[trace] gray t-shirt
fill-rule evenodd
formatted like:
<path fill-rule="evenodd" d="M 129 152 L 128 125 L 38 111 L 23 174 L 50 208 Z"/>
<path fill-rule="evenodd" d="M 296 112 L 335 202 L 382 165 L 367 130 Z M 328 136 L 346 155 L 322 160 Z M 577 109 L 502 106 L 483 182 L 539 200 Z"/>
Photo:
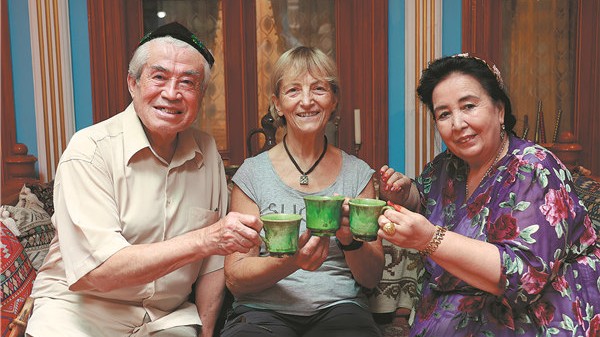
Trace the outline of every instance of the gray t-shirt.
<path fill-rule="evenodd" d="M 363 307 L 368 308 L 367 300 L 360 287 L 355 281 L 345 260 L 343 253 L 336 244 L 335 237 L 331 237 L 328 257 L 321 267 L 315 271 L 299 270 L 280 281 L 272 287 L 258 293 L 248 294 L 235 299 L 234 306 L 243 305 L 259 309 L 267 309 L 286 314 L 306 316 L 315 314 L 319 310 L 341 303 L 355 303 Z M 351 198 L 357 197 L 367 185 L 374 171 L 363 161 L 342 151 L 342 170 L 333 184 L 321 191 L 314 193 L 307 193 L 296 190 L 284 184 L 276 173 L 267 153 L 265 152 L 254 157 L 246 159 L 233 177 L 233 182 L 252 200 L 258 205 L 261 215 L 272 213 L 293 213 L 303 215 L 300 232 L 306 231 L 304 195 L 332 195 L 336 193 Z"/>

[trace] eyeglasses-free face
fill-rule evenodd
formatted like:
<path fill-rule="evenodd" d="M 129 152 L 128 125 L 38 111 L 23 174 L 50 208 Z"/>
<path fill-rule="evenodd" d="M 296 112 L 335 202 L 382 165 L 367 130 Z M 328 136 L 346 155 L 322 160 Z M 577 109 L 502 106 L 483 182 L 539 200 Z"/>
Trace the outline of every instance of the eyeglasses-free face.
<path fill-rule="evenodd" d="M 315 78 L 311 74 L 307 72 L 295 78 L 290 78 L 284 77 L 281 82 L 279 93 L 279 97 L 273 98 L 278 114 L 285 117 L 287 123 L 287 127 L 308 132 L 320 130 L 325 128 L 326 124 L 337 105 L 337 98 L 334 94 L 330 84 L 324 80 Z"/>
<path fill-rule="evenodd" d="M 178 132 L 182 131 L 191 125 L 197 116 L 203 96 L 202 84 L 204 80 L 204 63 L 201 56 L 192 48 L 184 48 L 169 44 L 154 44 L 154 40 L 150 42 L 149 56 L 138 81 L 130 75 L 128 78 L 128 85 L 136 111 L 144 126 L 150 142 L 165 142 L 173 141 Z"/>
<path fill-rule="evenodd" d="M 500 135 L 504 117 L 503 105 L 495 103 L 476 79 L 472 76 L 459 73 L 453 73 L 442 81 L 435 87 L 432 97 L 436 127 L 440 135 L 450 151 L 471 165 L 478 165 L 486 162 L 489 156 L 493 157 L 496 153 L 501 141 Z"/>

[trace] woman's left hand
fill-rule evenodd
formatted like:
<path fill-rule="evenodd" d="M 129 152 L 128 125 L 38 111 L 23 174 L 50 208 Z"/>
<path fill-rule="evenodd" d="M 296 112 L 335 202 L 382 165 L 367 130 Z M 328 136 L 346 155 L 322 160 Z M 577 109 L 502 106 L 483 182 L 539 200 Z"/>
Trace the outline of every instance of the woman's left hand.
<path fill-rule="evenodd" d="M 395 210 L 386 210 L 378 219 L 379 227 L 378 236 L 400 247 L 416 249 L 420 251 L 426 248 L 434 234 L 436 229 L 434 225 L 423 216 L 421 214 L 413 212 L 399 205 L 392 204 Z"/>
<path fill-rule="evenodd" d="M 319 268 L 326 259 L 329 252 L 329 237 L 324 237 L 312 236 L 309 229 L 301 234 L 298 240 L 298 251 L 294 254 L 292 259 L 298 268 L 309 271 L 313 271 Z"/>

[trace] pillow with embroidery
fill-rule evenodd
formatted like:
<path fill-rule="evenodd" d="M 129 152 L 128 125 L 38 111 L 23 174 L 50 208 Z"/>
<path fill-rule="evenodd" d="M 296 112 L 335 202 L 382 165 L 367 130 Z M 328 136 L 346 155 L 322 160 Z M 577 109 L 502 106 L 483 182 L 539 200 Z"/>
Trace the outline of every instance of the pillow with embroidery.
<path fill-rule="evenodd" d="M 51 216 L 52 216 L 54 212 L 53 197 L 53 186 L 55 182 L 51 181 L 47 183 L 40 183 L 26 184 L 25 186 L 30 189 L 30 192 L 34 194 L 39 200 L 42 204 L 45 211 Z"/>
<path fill-rule="evenodd" d="M 597 181 L 590 177 L 584 176 L 585 175 L 574 174 L 573 177 L 575 190 L 581 200 L 582 200 L 586 207 L 591 220 L 600 223 L 600 181 Z"/>
<path fill-rule="evenodd" d="M 20 194 L 20 199 L 16 206 L 4 205 L 0 211 L 1 214 L 9 213 L 9 217 L 13 219 L 15 223 L 19 233 L 18 237 L 34 268 L 38 270 L 41 266 L 47 254 L 50 243 L 55 234 L 55 229 L 51 222 L 51 216 L 44 210 L 43 205 L 31 191 L 28 187 L 23 187 Z"/>
<path fill-rule="evenodd" d="M 8 335 L 9 327 L 10 322 L 18 315 L 26 300 L 31 293 L 33 282 L 36 276 L 36 272 L 31 263 L 19 240 L 5 224 L 4 220 L 0 222 L 2 241 L 1 247 L 2 259 L 0 259 L 0 278 L 2 286 L 1 311 L 1 318 L 2 336 Z"/>

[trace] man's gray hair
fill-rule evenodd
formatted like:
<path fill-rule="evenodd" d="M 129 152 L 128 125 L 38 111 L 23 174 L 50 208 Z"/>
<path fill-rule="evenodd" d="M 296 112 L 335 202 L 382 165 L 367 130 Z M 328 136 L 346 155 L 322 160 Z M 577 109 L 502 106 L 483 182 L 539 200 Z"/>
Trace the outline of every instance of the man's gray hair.
<path fill-rule="evenodd" d="M 203 93 L 207 88 L 211 73 L 211 69 L 209 64 L 205 58 L 194 48 L 187 43 L 169 36 L 164 37 L 160 37 L 143 44 L 136 49 L 129 63 L 128 72 L 137 82 L 140 79 L 143 69 L 147 62 L 149 57 L 149 49 L 152 44 L 160 43 L 163 44 L 170 44 L 178 48 L 187 48 L 196 52 L 202 57 L 204 68 L 204 78 L 201 88 Z"/>

